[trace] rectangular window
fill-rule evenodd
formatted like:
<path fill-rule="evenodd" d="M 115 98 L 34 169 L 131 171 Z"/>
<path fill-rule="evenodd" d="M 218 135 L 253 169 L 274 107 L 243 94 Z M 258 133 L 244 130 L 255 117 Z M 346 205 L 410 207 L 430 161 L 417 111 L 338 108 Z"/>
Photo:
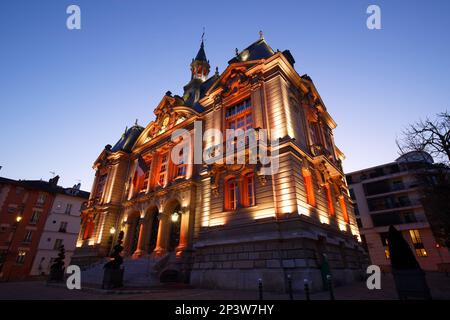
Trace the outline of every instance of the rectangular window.
<path fill-rule="evenodd" d="M 234 178 L 227 180 L 227 181 L 225 185 L 225 209 L 228 210 L 235 210 L 237 207 L 237 201 L 238 193 L 237 184 L 236 180 Z"/>
<path fill-rule="evenodd" d="M 388 232 L 383 232 L 379 234 L 381 242 L 384 248 L 384 252 L 386 259 L 388 259 L 390 258 L 390 254 L 388 244 Z"/>
<path fill-rule="evenodd" d="M 347 223 L 349 223 L 349 218 L 346 204 L 344 196 L 340 196 L 339 199 L 342 212 L 344 220 Z"/>
<path fill-rule="evenodd" d="M 417 256 L 422 257 L 427 257 L 427 252 L 424 247 L 419 231 L 420 230 L 414 229 L 410 229 L 409 232 L 415 251 Z"/>
<path fill-rule="evenodd" d="M 255 205 L 255 196 L 254 179 L 254 175 L 253 173 L 249 173 L 244 176 L 244 177 L 242 181 L 243 187 L 243 192 L 242 197 L 243 205 L 247 207 L 250 207 Z"/>
<path fill-rule="evenodd" d="M 43 205 L 45 202 L 46 197 L 45 194 L 41 193 L 38 196 L 38 198 L 36 204 L 39 205 Z"/>
<path fill-rule="evenodd" d="M 327 198 L 328 210 L 329 216 L 334 216 L 335 213 L 334 208 L 332 193 L 331 188 L 329 184 L 326 184 L 325 186 Z"/>
<path fill-rule="evenodd" d="M 31 225 L 37 224 L 38 220 L 39 222 L 40 212 L 38 211 L 33 211 L 32 215 L 30 219 L 29 224 L 33 224 Z"/>
<path fill-rule="evenodd" d="M 63 240 L 61 239 L 56 239 L 53 247 L 54 250 L 59 250 L 62 244 L 63 244 Z"/>
<path fill-rule="evenodd" d="M 66 214 L 70 215 L 72 207 L 72 204 L 67 204 L 65 210 L 65 214 Z"/>
<path fill-rule="evenodd" d="M 151 163 L 147 164 L 147 165 L 149 169 L 144 173 L 144 176 L 142 184 L 139 192 L 141 193 L 145 193 L 147 190 L 148 185 L 149 181 L 150 173 L 150 164 Z"/>
<path fill-rule="evenodd" d="M 29 230 L 27 231 L 26 232 L 23 242 L 28 243 L 30 243 L 32 240 L 32 231 Z"/>
<path fill-rule="evenodd" d="M 106 174 L 102 175 L 98 178 L 98 181 L 95 194 L 95 199 L 96 201 L 100 201 L 103 194 L 104 189 L 105 187 L 107 176 Z"/>
<path fill-rule="evenodd" d="M 226 129 L 235 129 L 233 130 L 241 129 L 245 131 L 253 127 L 253 121 L 252 112 L 251 101 L 252 100 L 248 99 L 226 109 L 225 115 L 226 125 Z"/>
<path fill-rule="evenodd" d="M 168 154 L 166 153 L 161 156 L 161 161 L 159 173 L 158 183 L 160 186 L 164 186 L 168 169 Z"/>
<path fill-rule="evenodd" d="M 311 174 L 309 170 L 307 169 L 303 169 L 302 172 L 304 178 L 305 190 L 306 188 L 307 203 L 311 205 L 312 206 L 316 206 L 315 197 L 313 182 Z"/>
<path fill-rule="evenodd" d="M 59 232 L 63 232 L 63 233 L 67 232 L 67 227 L 68 223 L 66 222 L 62 222 L 60 223 Z"/>
<path fill-rule="evenodd" d="M 184 152 L 183 149 L 180 149 L 179 158 L 180 160 L 178 165 L 177 163 L 176 172 L 176 177 L 185 177 L 187 172 L 187 166 L 185 157 L 183 153 Z"/>
<path fill-rule="evenodd" d="M 16 263 L 19 264 L 24 264 L 26 255 L 27 252 L 23 250 L 19 250 L 18 253 L 17 257 L 16 258 Z"/>

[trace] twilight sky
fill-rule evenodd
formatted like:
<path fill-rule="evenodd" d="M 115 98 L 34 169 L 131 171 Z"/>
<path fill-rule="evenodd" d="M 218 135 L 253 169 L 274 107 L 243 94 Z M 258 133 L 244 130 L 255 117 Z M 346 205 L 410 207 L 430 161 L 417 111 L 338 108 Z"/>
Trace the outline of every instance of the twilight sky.
<path fill-rule="evenodd" d="M 359 0 L 337 1 L 219 1 L 70 0 L 42 0 L 38 1 L 0 0 L 0 165 L 0 176 L 21 179 L 49 179 L 53 170 L 61 176 L 60 185 L 71 186 L 81 179 L 82 189 L 90 191 L 94 173 L 91 165 L 106 144 L 115 144 L 127 126 L 132 125 L 137 117 L 144 126 L 154 119 L 153 110 L 167 90 L 179 95 L 190 78 L 189 64 L 198 51 L 203 26 L 206 30 L 205 50 L 213 71 L 216 65 L 223 72 L 237 47 L 241 50 L 258 39 L 258 31 L 263 30 L 266 39 L 273 49 L 289 49 L 296 60 L 296 71 L 311 76 L 329 111 L 338 124 L 335 134 L 336 143 L 346 155 L 344 170 L 348 172 L 391 161 L 398 157 L 394 139 L 407 124 L 449 108 L 450 94 L 450 1 L 365 1 Z M 381 6 L 382 30 L 369 30 L 366 26 L 366 9 L 371 3 Z M 66 9 L 71 3 L 81 7 L 81 30 L 67 30 L 66 25 Z"/>

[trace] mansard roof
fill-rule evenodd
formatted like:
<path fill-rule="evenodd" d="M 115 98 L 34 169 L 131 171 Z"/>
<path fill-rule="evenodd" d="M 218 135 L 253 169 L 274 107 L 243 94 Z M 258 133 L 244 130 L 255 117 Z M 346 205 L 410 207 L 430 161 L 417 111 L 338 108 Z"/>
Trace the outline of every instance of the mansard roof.
<path fill-rule="evenodd" d="M 112 152 L 124 151 L 125 152 L 131 152 L 132 149 L 136 141 L 144 129 L 144 128 L 136 124 L 135 125 L 125 131 L 124 133 L 117 143 L 111 149 Z"/>
<path fill-rule="evenodd" d="M 264 38 L 260 38 L 260 39 L 253 43 L 249 46 L 243 50 L 235 57 L 228 61 L 229 64 L 240 62 L 255 60 L 264 59 L 271 57 L 275 53 L 273 49 L 267 43 Z"/>
<path fill-rule="evenodd" d="M 186 97 L 185 105 L 191 107 L 196 111 L 200 113 L 204 111 L 203 107 L 198 101 L 202 99 L 205 95 L 209 89 L 215 82 L 219 77 L 218 73 L 214 75 L 207 79 L 207 80 L 200 84 L 199 91 L 199 96 L 197 100 L 196 99 L 194 90 L 188 90 L 188 86 L 185 87 Z"/>

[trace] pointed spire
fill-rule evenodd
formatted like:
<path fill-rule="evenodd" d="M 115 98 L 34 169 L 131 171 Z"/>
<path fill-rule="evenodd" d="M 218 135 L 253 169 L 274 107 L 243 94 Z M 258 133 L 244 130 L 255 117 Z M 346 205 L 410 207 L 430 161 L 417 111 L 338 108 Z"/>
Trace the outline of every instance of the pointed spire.
<path fill-rule="evenodd" d="M 138 119 L 136 119 L 135 124 L 135 126 L 138 126 Z"/>
<path fill-rule="evenodd" d="M 264 35 L 262 30 L 259 31 L 260 40 L 264 40 Z"/>
<path fill-rule="evenodd" d="M 191 71 L 192 79 L 199 79 L 203 81 L 205 81 L 206 80 L 209 73 L 210 67 L 209 62 L 207 59 L 206 54 L 204 48 L 204 37 L 205 33 L 203 30 L 203 33 L 201 37 L 201 43 L 200 48 L 196 56 L 193 60 L 191 64 Z"/>

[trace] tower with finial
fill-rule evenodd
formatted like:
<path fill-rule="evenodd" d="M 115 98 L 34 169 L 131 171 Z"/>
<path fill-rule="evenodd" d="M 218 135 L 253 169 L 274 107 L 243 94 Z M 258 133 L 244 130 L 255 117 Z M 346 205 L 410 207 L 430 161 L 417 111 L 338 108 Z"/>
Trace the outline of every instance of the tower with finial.
<path fill-rule="evenodd" d="M 206 80 L 208 76 L 210 69 L 209 61 L 207 60 L 204 48 L 204 37 L 205 33 L 204 30 L 201 39 L 201 45 L 199 50 L 196 56 L 192 61 L 191 66 L 191 79 L 198 79 L 202 81 L 202 82 Z"/>

